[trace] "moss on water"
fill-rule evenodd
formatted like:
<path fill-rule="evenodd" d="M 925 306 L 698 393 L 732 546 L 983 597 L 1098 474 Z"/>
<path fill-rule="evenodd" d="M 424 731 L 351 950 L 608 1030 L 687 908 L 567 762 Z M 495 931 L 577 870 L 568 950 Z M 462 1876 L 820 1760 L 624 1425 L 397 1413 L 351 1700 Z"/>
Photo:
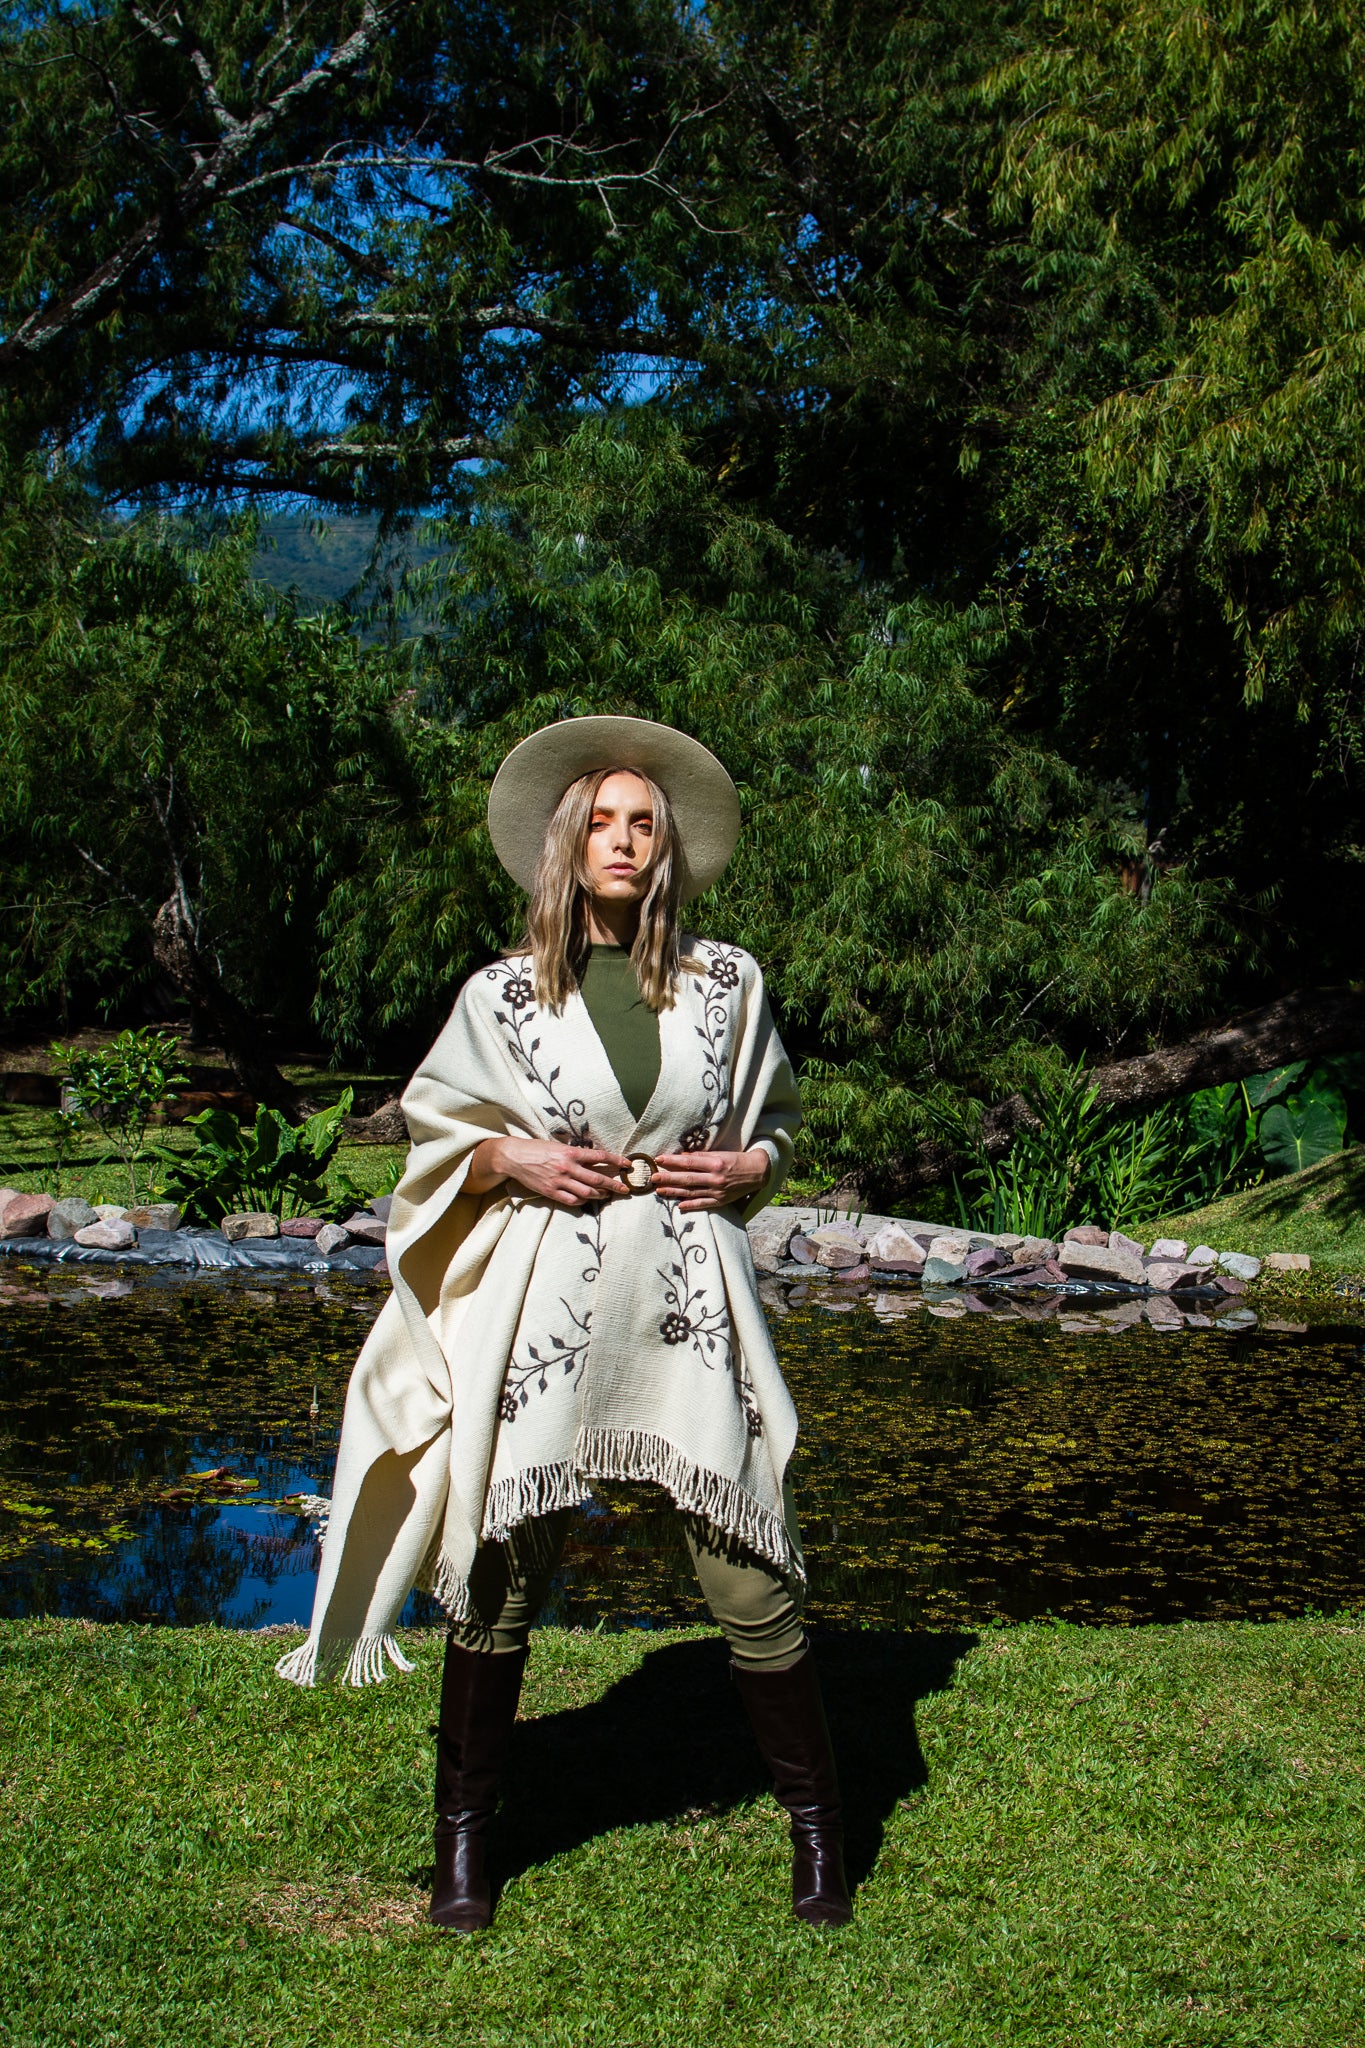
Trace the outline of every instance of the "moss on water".
<path fill-rule="evenodd" d="M 1294 1331 L 1068 1334 L 1052 1324 L 911 1314 L 882 1323 L 862 1304 L 838 1315 L 811 1303 L 773 1318 L 775 1339 L 802 1421 L 794 1468 L 811 1578 L 811 1618 L 839 1625 L 963 1627 L 1050 1612 L 1083 1622 L 1287 1615 L 1365 1602 L 1365 1372 L 1360 1304 L 1338 1302 L 1336 1321 Z M 297 1491 L 327 1491 L 347 1376 L 382 1295 L 358 1283 L 137 1282 L 122 1298 L 100 1299 L 77 1276 L 23 1275 L 29 1297 L 0 1302 L 0 1543 L 7 1612 L 89 1612 L 108 1619 L 221 1620 L 252 1575 L 267 1589 L 292 1572 L 304 1598 L 312 1551 L 303 1521 L 242 1506 Z M 550 1615 L 558 1621 L 661 1624 L 703 1617 L 673 1509 L 652 1490 L 599 1484 L 597 1504 L 576 1519 Z M 211 1465 L 257 1482 L 231 1515 L 220 1511 L 228 1492 L 185 1479 Z"/>

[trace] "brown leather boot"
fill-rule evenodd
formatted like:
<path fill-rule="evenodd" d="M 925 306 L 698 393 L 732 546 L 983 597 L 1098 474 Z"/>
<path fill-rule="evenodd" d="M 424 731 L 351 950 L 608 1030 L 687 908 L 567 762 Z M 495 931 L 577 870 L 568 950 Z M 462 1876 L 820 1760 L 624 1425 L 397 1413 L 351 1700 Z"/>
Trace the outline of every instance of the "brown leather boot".
<path fill-rule="evenodd" d="M 489 1926 L 492 1916 L 492 1899 L 487 1863 L 487 1838 L 513 1726 L 526 1659 L 526 1651 L 496 1654 L 470 1651 L 448 1639 L 445 1654 L 437 1748 L 435 1850 L 435 1877 L 428 1919 L 438 1927 L 468 1933 Z"/>
<path fill-rule="evenodd" d="M 757 1742 L 773 1777 L 776 1797 L 789 1814 L 793 1856 L 793 1910 L 796 1917 L 812 1925 L 837 1926 L 849 1922 L 853 1912 L 844 1869 L 842 1809 L 834 1760 L 814 1658 L 810 1649 L 788 1670 L 772 1672 L 732 1662 L 731 1669 Z"/>

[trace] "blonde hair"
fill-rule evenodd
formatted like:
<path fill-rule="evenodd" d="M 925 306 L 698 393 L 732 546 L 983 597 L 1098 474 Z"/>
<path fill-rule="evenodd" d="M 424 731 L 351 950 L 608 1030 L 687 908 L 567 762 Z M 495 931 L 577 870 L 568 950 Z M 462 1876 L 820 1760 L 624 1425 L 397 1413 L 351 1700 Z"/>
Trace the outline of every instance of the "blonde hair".
<path fill-rule="evenodd" d="M 557 1013 L 577 987 L 589 953 L 588 903 L 593 883 L 585 858 L 593 811 L 602 785 L 613 773 L 634 773 L 650 792 L 653 823 L 648 886 L 640 907 L 639 928 L 630 955 L 645 1003 L 655 1013 L 671 1007 L 682 962 L 677 920 L 682 866 L 673 812 L 665 791 L 642 771 L 605 768 L 581 776 L 567 787 L 548 825 L 534 876 L 523 945 L 531 953 L 536 1000 Z"/>

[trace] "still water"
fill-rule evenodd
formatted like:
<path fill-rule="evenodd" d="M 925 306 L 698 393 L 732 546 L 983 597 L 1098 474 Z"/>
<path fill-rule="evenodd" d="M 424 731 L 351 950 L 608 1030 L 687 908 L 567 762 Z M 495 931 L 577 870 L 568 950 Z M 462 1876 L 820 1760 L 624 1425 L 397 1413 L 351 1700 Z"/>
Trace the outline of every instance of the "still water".
<path fill-rule="evenodd" d="M 934 1318 L 917 1303 L 902 1319 L 880 1321 L 865 1302 L 836 1314 L 812 1299 L 792 1307 L 774 1299 L 771 1325 L 803 1423 L 795 1470 L 811 1584 L 810 1617 L 825 1624 L 945 1628 L 1049 1613 L 1078 1622 L 1286 1616 L 1365 1604 L 1365 1330 L 1344 1320 L 1299 1332 L 1132 1329 L 1076 1336 L 1051 1323 Z M 307 1621 L 318 1556 L 310 1526 L 290 1497 L 329 1493 L 347 1373 L 383 1296 L 364 1284 L 49 1278 L 7 1273 L 0 1297 L 0 1615 L 73 1614 L 100 1620 L 251 1627 Z M 703 1617 L 671 1507 L 651 1490 L 604 1484 L 577 1520 L 547 1619 L 639 1626 Z M 435 1621 L 434 1604 L 414 1594 L 405 1620 Z"/>

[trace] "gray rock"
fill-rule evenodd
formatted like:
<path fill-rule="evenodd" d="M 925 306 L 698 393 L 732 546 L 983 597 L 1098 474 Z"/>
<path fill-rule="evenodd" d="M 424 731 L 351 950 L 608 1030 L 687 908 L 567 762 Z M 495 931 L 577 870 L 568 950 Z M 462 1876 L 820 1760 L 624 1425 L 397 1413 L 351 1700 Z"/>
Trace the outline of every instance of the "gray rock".
<path fill-rule="evenodd" d="M 941 1232 L 932 1239 L 927 1251 L 927 1257 L 931 1259 L 935 1257 L 958 1263 L 965 1262 L 967 1256 L 973 1247 L 970 1235 L 963 1233 Z"/>
<path fill-rule="evenodd" d="M 1110 1232 L 1096 1225 L 1070 1226 L 1064 1233 L 1063 1248 L 1069 1243 L 1096 1248 L 1108 1248 Z"/>
<path fill-rule="evenodd" d="M 346 1228 L 337 1224 L 327 1224 L 318 1232 L 315 1242 L 316 1250 L 324 1256 L 329 1256 L 342 1249 L 350 1243 L 350 1235 Z"/>
<path fill-rule="evenodd" d="M 965 1276 L 965 1255 L 960 1259 L 954 1259 L 936 1251 L 930 1253 L 925 1263 L 922 1276 L 925 1285 L 946 1285 L 959 1283 Z"/>
<path fill-rule="evenodd" d="M 866 1266 L 866 1256 L 862 1247 L 848 1239 L 829 1238 L 817 1244 L 817 1258 L 819 1265 L 829 1270 L 836 1271 Z"/>
<path fill-rule="evenodd" d="M 1059 1248 L 1055 1240 L 1029 1235 L 1023 1238 L 1014 1249 L 1018 1259 L 1041 1263 L 1055 1258 Z"/>
<path fill-rule="evenodd" d="M 1135 1252 L 1139 1257 L 1143 1256 L 1145 1249 L 1142 1243 L 1127 1236 L 1119 1231 L 1112 1231 L 1108 1238 L 1108 1245 L 1110 1249 Z"/>
<path fill-rule="evenodd" d="M 1227 1252 L 1222 1254 L 1219 1263 L 1221 1270 L 1237 1278 L 1248 1281 L 1257 1278 L 1261 1270 L 1261 1260 L 1251 1255 Z"/>
<path fill-rule="evenodd" d="M 980 1279 L 1006 1267 L 1009 1263 L 1006 1253 L 994 1246 L 973 1248 L 968 1254 L 964 1263 L 966 1277 L 970 1279 Z"/>
<path fill-rule="evenodd" d="M 179 1230 L 183 1221 L 182 1210 L 175 1203 L 163 1202 L 146 1204 L 131 1208 L 126 1213 L 127 1218 L 138 1231 L 146 1230 L 172 1232 Z"/>
<path fill-rule="evenodd" d="M 46 1230 L 49 1237 L 66 1240 L 74 1238 L 77 1232 L 101 1220 L 95 1208 L 87 1201 L 77 1196 L 71 1196 L 54 1202 L 47 1215 Z"/>
<path fill-rule="evenodd" d="M 1186 1260 L 1188 1248 L 1186 1241 L 1172 1238 L 1160 1238 L 1152 1244 L 1148 1256 L 1154 1260 L 1182 1262 Z"/>
<path fill-rule="evenodd" d="M 116 1204 L 95 1204 L 95 1211 L 97 1218 L 103 1221 L 121 1220 L 129 1213 L 124 1205 Z M 121 1283 L 109 1283 L 112 1285 Z"/>
<path fill-rule="evenodd" d="M 1255 1311 L 1246 1307 L 1238 1307 L 1219 1316 L 1216 1320 L 1217 1327 L 1226 1328 L 1250 1328 L 1257 1324 L 1258 1318 Z"/>
<path fill-rule="evenodd" d="M 389 1221 L 393 1196 L 390 1194 L 377 1196 L 370 1199 L 368 1206 L 371 1213 L 385 1222 Z"/>
<path fill-rule="evenodd" d="M 889 1262 L 908 1268 L 922 1267 L 925 1256 L 925 1247 L 898 1223 L 888 1223 L 879 1230 L 868 1244 L 868 1255 L 872 1262 L 879 1265 Z"/>
<path fill-rule="evenodd" d="M 1065 1239 L 1059 1251 L 1057 1262 L 1068 1276 L 1105 1278 L 1137 1285 L 1143 1284 L 1146 1276 L 1142 1258 L 1134 1252 L 1110 1249 L 1107 1244 L 1096 1245 L 1084 1240 Z"/>
<path fill-rule="evenodd" d="M 1187 1264 L 1198 1267 L 1211 1267 L 1217 1264 L 1219 1254 L 1215 1249 L 1202 1243 L 1192 1248 L 1187 1255 Z"/>
<path fill-rule="evenodd" d="M 132 1224 L 125 1220 L 98 1220 L 74 1232 L 74 1242 L 84 1247 L 114 1251 L 131 1249 L 137 1244 L 137 1233 Z"/>
<path fill-rule="evenodd" d="M 223 1235 L 233 1244 L 251 1238 L 277 1238 L 280 1234 L 279 1219 L 273 1215 L 263 1212 L 240 1212 L 223 1217 L 221 1227 Z"/>

